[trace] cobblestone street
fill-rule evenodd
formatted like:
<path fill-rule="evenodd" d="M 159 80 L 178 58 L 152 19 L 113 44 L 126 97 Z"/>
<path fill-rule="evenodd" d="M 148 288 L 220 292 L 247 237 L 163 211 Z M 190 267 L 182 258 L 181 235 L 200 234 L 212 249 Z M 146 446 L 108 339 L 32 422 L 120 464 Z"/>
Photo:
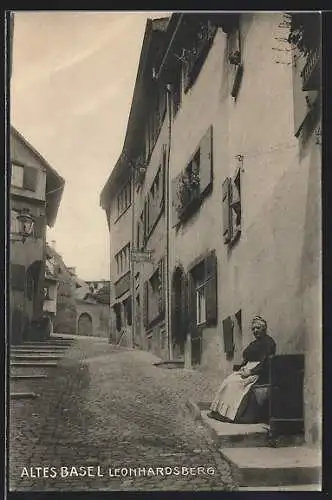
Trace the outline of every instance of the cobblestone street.
<path fill-rule="evenodd" d="M 69 348 L 57 367 L 49 370 L 49 379 L 34 381 L 24 381 L 25 388 L 36 392 L 41 396 L 33 400 L 11 400 L 9 456 L 10 460 L 10 491 L 98 490 L 231 490 L 235 488 L 228 465 L 217 451 L 206 430 L 194 420 L 185 406 L 185 400 L 194 395 L 200 399 L 210 397 L 199 372 L 188 370 L 159 368 L 152 364 L 160 359 L 146 352 L 117 348 L 106 343 L 93 340 L 79 339 Z M 92 477 L 84 476 L 76 477 L 75 470 L 66 476 L 72 468 L 89 467 Z M 44 477 L 31 477 L 31 466 L 33 476 L 37 476 L 36 467 L 55 467 L 41 473 Z M 30 477 L 20 477 L 25 466 Z M 100 477 L 96 476 L 99 467 Z"/>

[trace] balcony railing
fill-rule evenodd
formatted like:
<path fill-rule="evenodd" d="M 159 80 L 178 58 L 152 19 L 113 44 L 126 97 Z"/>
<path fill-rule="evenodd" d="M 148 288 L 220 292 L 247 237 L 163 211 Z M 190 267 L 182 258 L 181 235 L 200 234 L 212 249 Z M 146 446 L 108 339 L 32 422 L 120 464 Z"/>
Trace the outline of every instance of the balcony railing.
<path fill-rule="evenodd" d="M 319 48 L 317 48 L 310 52 L 307 57 L 307 61 L 301 73 L 302 81 L 302 90 L 305 91 L 320 90 L 320 52 Z"/>

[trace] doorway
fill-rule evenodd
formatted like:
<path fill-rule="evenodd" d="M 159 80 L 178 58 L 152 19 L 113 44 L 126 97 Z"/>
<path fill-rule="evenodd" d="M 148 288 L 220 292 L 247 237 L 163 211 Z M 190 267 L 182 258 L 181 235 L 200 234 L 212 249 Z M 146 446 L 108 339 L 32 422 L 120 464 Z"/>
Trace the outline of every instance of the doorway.
<path fill-rule="evenodd" d="M 174 271 L 172 279 L 172 332 L 173 354 L 174 359 L 184 358 L 186 335 L 186 288 L 185 275 L 181 267 L 177 267 Z"/>
<path fill-rule="evenodd" d="M 80 315 L 78 322 L 78 334 L 86 336 L 90 336 L 93 335 L 92 319 L 90 315 L 88 313 L 84 313 Z"/>

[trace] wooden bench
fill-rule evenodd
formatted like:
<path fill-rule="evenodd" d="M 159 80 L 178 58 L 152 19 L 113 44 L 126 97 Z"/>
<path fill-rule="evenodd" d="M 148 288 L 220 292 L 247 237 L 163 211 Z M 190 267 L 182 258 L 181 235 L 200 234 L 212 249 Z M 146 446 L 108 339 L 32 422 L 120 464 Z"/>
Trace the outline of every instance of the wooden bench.
<path fill-rule="evenodd" d="M 303 393 L 304 371 L 304 354 L 281 354 L 268 357 L 268 380 L 266 384 L 257 384 L 253 387 L 253 391 L 256 396 L 256 400 L 262 411 L 262 419 L 268 423 L 271 437 L 300 434 L 304 433 L 304 402 Z M 237 370 L 239 366 L 235 365 L 233 369 Z M 267 402 L 261 404 L 265 398 Z M 265 392 L 266 398 L 263 397 Z"/>

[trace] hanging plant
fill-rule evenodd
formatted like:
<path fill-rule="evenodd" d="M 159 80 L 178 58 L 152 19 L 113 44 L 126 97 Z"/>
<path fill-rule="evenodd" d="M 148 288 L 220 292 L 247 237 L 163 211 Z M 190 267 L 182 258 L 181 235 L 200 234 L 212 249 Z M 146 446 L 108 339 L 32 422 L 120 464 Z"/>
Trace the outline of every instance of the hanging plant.
<path fill-rule="evenodd" d="M 199 172 L 196 170 L 195 170 L 191 173 L 190 180 L 190 187 L 192 190 L 195 189 L 199 188 L 200 182 Z"/>
<path fill-rule="evenodd" d="M 306 56 L 317 48 L 319 44 L 319 36 L 320 30 L 318 14 L 314 13 L 313 14 L 305 13 L 293 13 L 295 14 L 290 14 L 288 18 L 289 30 L 288 42 L 299 50 L 302 55 Z"/>
<path fill-rule="evenodd" d="M 237 50 L 228 55 L 229 60 L 230 64 L 235 65 L 239 65 L 241 61 L 240 53 L 241 52 Z"/>
<path fill-rule="evenodd" d="M 177 212 L 181 215 L 186 208 L 193 200 L 198 198 L 199 192 L 200 181 L 199 172 L 197 169 L 193 169 L 192 171 L 183 173 L 180 178 L 178 188 L 178 195 L 179 203 L 177 207 Z"/>

